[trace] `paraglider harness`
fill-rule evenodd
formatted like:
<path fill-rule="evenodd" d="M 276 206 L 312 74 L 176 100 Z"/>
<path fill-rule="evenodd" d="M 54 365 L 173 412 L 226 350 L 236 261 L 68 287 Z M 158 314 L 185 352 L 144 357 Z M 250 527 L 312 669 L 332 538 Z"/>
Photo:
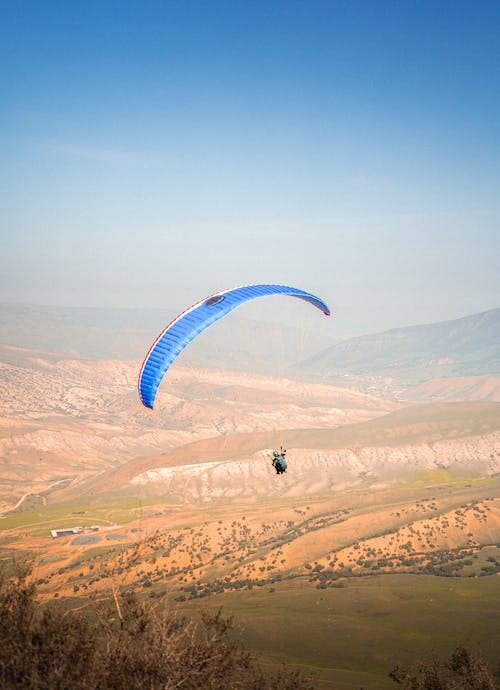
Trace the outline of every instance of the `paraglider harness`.
<path fill-rule="evenodd" d="M 273 457 L 272 464 L 275 469 L 277 474 L 283 474 L 287 469 L 287 463 L 285 458 L 287 450 L 280 446 L 280 451 L 274 450 L 273 453 Z"/>

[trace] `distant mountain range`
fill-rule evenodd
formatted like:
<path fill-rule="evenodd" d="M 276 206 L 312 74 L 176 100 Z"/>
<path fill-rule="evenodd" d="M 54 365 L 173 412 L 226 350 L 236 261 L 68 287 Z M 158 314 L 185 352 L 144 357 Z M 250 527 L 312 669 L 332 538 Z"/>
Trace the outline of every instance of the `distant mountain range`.
<path fill-rule="evenodd" d="M 395 329 L 376 334 L 347 339 L 333 345 L 305 360 L 298 366 L 304 374 L 318 376 L 325 379 L 334 379 L 346 374 L 357 376 L 380 376 L 393 377 L 407 384 L 413 384 L 440 377 L 453 377 L 489 375 L 500 375 L 500 308 L 454 320 Z"/>
<path fill-rule="evenodd" d="M 180 356 L 178 364 L 196 367 L 331 381 L 390 398 L 399 385 L 412 388 L 423 382 L 436 381 L 430 396 L 445 399 L 498 399 L 500 386 L 500 374 L 500 308 L 449 321 L 394 329 L 380 333 L 335 341 L 324 329 L 322 320 L 311 322 L 311 328 L 294 328 L 286 325 L 242 318 L 238 313 L 218 322 L 201 334 Z M 52 352 L 68 357 L 98 359 L 128 359 L 140 362 L 152 340 L 176 313 L 174 309 L 128 309 L 64 308 L 14 304 L 0 304 L 0 344 Z M 462 377 L 484 377 L 488 380 L 476 378 L 464 381 Z M 384 389 L 383 380 L 388 381 L 390 390 Z M 426 389 L 422 398 L 430 399 Z M 418 390 L 412 399 L 420 398 Z"/>
<path fill-rule="evenodd" d="M 141 361 L 151 343 L 166 324 L 174 317 L 178 310 L 166 309 L 63 308 L 46 306 L 0 303 L 0 344 L 51 352 L 77 358 L 104 359 L 129 359 Z M 222 319 L 204 332 L 180 355 L 179 363 L 183 365 L 267 374 L 286 374 L 296 362 L 309 357 L 335 342 L 335 338 L 329 336 L 319 328 L 295 328 L 280 324 L 242 318 L 233 314 L 229 319 Z"/>

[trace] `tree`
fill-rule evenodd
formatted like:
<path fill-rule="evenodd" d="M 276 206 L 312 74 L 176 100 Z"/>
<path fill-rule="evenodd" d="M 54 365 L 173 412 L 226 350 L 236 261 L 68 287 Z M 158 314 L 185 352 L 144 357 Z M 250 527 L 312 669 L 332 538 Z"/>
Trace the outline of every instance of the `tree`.
<path fill-rule="evenodd" d="M 202 622 L 198 624 L 170 611 L 164 606 L 128 594 L 121 596 L 113 590 L 113 602 L 103 608 L 90 601 L 86 607 L 73 610 L 58 601 L 43 605 L 36 599 L 36 588 L 26 571 L 10 581 L 0 579 L 0 690 L 136 690 L 217 690 L 312 690 L 313 686 L 302 674 L 284 668 L 271 674 L 263 670 L 257 660 L 230 636 L 232 619 L 223 617 L 221 612 L 203 615 Z"/>
<path fill-rule="evenodd" d="M 406 669 L 397 667 L 389 673 L 390 677 L 405 690 L 499 690 L 498 681 L 489 670 L 486 663 L 479 653 L 469 650 L 462 646 L 458 646 L 448 660 L 443 661 L 434 656 L 417 664 L 414 668 Z"/>

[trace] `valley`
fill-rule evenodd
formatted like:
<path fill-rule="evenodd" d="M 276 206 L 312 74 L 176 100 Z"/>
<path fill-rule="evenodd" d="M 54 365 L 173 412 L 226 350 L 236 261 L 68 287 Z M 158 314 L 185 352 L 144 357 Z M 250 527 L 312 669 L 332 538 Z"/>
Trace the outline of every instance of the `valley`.
<path fill-rule="evenodd" d="M 113 606 L 116 597 L 131 591 L 159 605 L 197 617 L 220 608 L 236 617 L 234 635 L 271 667 L 283 661 L 312 674 L 319 689 L 390 688 L 389 669 L 435 650 L 446 655 L 460 642 L 479 646 L 485 657 L 494 662 L 498 639 L 497 621 L 500 612 L 500 408 L 493 379 L 487 375 L 425 381 L 409 387 L 393 380 L 348 374 L 340 379 L 292 378 L 214 368 L 194 368 L 176 364 L 161 391 L 154 413 L 140 406 L 135 388 L 138 362 L 118 359 L 91 359 L 3 344 L 0 348 L 0 377 L 4 388 L 0 408 L 0 561 L 3 572 L 13 574 L 18 564 L 29 561 L 40 599 L 80 610 L 99 602 Z M 282 444 L 287 448 L 288 472 L 278 477 L 270 464 L 272 450 Z"/>
<path fill-rule="evenodd" d="M 1 557 L 5 565 L 34 556 L 34 576 L 43 600 L 63 599 L 77 609 L 96 601 L 112 603 L 113 592 L 132 590 L 163 605 L 198 615 L 221 606 L 236 617 L 236 635 L 271 664 L 284 661 L 313 672 L 320 688 L 349 688 L 355 682 L 371 688 L 391 688 L 387 674 L 392 665 L 411 661 L 417 651 L 448 650 L 460 640 L 479 645 L 488 659 L 494 660 L 500 610 L 500 477 L 472 477 L 444 470 L 415 473 L 387 488 L 364 486 L 302 497 L 280 497 L 192 504 L 176 503 L 170 496 L 111 502 L 72 502 L 27 513 L 12 514 L 0 522 Z M 51 539 L 49 529 L 80 525 L 79 533 Z"/>

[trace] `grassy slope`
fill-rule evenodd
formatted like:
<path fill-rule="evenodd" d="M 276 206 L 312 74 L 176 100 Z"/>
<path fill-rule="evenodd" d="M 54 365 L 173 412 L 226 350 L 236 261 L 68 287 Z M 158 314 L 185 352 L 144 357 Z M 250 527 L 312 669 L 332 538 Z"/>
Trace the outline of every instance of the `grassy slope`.
<path fill-rule="evenodd" d="M 380 333 L 343 340 L 300 364 L 303 371 L 324 376 L 337 372 L 347 372 L 361 374 L 379 374 L 383 376 L 395 376 L 406 381 L 418 381 L 440 376 L 472 374 L 500 374 L 500 309 L 494 309 L 480 314 L 476 314 L 451 321 L 394 329 Z"/>
<path fill-rule="evenodd" d="M 500 610 L 500 581 L 498 576 L 459 579 L 418 575 L 391 575 L 349 578 L 344 588 L 317 589 L 302 578 L 247 591 L 236 591 L 183 603 L 188 611 L 224 606 L 226 613 L 234 613 L 245 642 L 271 663 L 287 660 L 318 674 L 317 688 L 381 690 L 392 687 L 386 673 L 397 663 L 411 661 L 434 650 L 445 655 L 459 642 L 480 643 L 485 654 L 492 660 Z M 449 481 L 450 477 L 437 471 L 437 476 L 421 476 L 414 486 L 406 483 L 386 491 L 365 493 L 351 492 L 314 499 L 303 497 L 302 503 L 311 504 L 311 512 L 320 515 L 341 505 L 354 510 L 356 514 L 371 513 L 372 517 L 366 524 L 366 536 L 379 527 L 376 516 L 379 507 L 404 505 L 424 495 L 437 495 L 441 512 L 470 498 L 495 493 L 498 480 L 490 479 L 485 487 L 482 480 Z M 243 512 L 251 523 L 257 514 L 265 518 L 281 516 L 279 511 L 301 504 L 297 499 L 281 499 L 250 506 L 225 505 L 190 509 L 180 507 L 171 514 L 156 519 L 170 534 L 206 521 L 235 520 Z M 96 522 L 118 517 L 136 519 L 143 508 L 134 501 L 128 505 L 93 505 L 84 516 L 68 509 L 63 523 Z M 98 562 L 106 562 L 106 556 L 118 547 L 103 540 L 100 545 L 87 548 L 66 546 L 63 554 L 79 566 L 65 574 L 64 578 L 76 575 L 88 559 L 99 555 Z M 49 523 L 62 519 L 63 507 L 56 510 L 47 507 L 38 518 L 49 521 L 30 529 L 25 522 L 21 529 L 47 535 Z M 322 551 L 335 545 L 332 537 L 325 540 L 324 530 L 311 533 L 307 538 Z M 470 570 L 479 570 L 489 554 L 500 554 L 496 547 L 490 546 L 481 551 Z M 46 558 L 62 549 L 60 543 L 35 541 L 38 549 L 49 548 Z M 170 581 L 164 581 L 157 587 L 175 597 L 179 593 Z M 61 590 L 60 579 L 56 578 L 50 592 Z M 26 516 L 13 516 L 7 520 L 26 518 L 33 524 L 37 518 Z M 5 542 L 5 557 L 10 559 L 12 546 Z M 442 483 L 443 495 L 438 493 L 434 480 Z M 136 583 L 137 591 L 145 593 L 139 578 Z M 411 522 L 414 518 L 411 512 L 402 519 Z M 346 534 L 349 544 L 356 535 Z M 150 522 L 146 519 L 142 526 L 149 529 Z M 67 564 L 58 562 L 52 569 Z"/>
<path fill-rule="evenodd" d="M 300 584 L 286 583 L 277 586 L 275 592 L 256 590 L 219 595 L 207 601 L 189 603 L 189 611 L 221 606 L 236 617 L 242 638 L 251 649 L 275 662 L 288 661 L 318 674 L 318 687 L 351 690 L 361 687 L 373 690 L 395 687 L 386 674 L 397 663 L 409 663 L 433 651 L 445 655 L 458 643 L 480 644 L 482 651 L 493 663 L 499 640 L 500 590 L 498 577 L 462 579 L 407 575 L 392 575 L 350 580 L 345 588 L 318 590 Z"/>

